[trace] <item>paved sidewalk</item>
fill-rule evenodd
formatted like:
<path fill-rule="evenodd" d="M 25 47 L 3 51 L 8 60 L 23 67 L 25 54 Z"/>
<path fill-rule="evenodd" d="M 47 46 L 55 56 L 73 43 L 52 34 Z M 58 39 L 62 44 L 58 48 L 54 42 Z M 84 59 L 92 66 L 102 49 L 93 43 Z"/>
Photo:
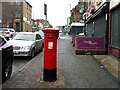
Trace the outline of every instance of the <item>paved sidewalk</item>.
<path fill-rule="evenodd" d="M 5 88 L 57 88 L 61 87 L 62 88 L 64 84 L 64 81 L 63 72 L 61 71 L 58 72 L 58 76 L 57 79 L 58 77 L 57 81 L 53 82 L 44 82 L 43 79 L 43 61 L 42 63 L 43 59 L 42 61 L 43 56 L 43 52 L 38 55 L 28 63 L 24 66 L 26 67 L 24 67 L 18 71 L 18 73 L 12 77 L 7 81 L 4 83 L 2 87 Z"/>
<path fill-rule="evenodd" d="M 120 60 L 116 57 L 111 55 L 93 55 L 93 56 L 96 60 L 97 62 L 101 64 L 101 67 L 107 69 L 116 79 L 120 81 L 120 66 L 119 68 L 120 64 Z"/>
<path fill-rule="evenodd" d="M 118 84 L 117 82 L 110 74 L 100 67 L 93 57 L 89 55 L 75 55 L 74 50 L 71 43 L 71 38 L 70 40 L 69 36 L 67 40 L 63 39 L 58 40 L 58 46 L 57 51 L 58 49 L 57 58 L 57 70 L 58 72 L 57 77 L 57 81 L 53 82 L 45 82 L 42 80 L 43 76 L 43 52 L 39 54 L 33 59 L 14 76 L 12 77 L 2 85 L 3 89 L 6 88 L 114 88 L 114 89 L 118 88 Z M 98 57 L 97 55 L 96 57 Z"/>

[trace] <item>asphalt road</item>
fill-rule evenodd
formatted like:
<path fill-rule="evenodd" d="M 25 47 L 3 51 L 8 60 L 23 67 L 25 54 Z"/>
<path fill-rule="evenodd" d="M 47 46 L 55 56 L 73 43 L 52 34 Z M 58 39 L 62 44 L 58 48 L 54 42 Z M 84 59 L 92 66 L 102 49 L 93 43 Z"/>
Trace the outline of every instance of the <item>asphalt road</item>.
<path fill-rule="evenodd" d="M 26 65 L 33 59 L 40 53 L 43 53 L 41 52 L 35 54 L 37 55 L 33 58 L 27 57 L 19 57 L 21 56 L 17 57 L 14 57 L 13 67 L 12 76 L 11 77 L 15 75 L 16 73 L 17 75 L 17 72 L 21 71 L 25 66 Z"/>
<path fill-rule="evenodd" d="M 27 57 L 14 57 L 13 67 L 12 76 L 11 77 L 14 75 L 27 64 L 31 59 Z"/>

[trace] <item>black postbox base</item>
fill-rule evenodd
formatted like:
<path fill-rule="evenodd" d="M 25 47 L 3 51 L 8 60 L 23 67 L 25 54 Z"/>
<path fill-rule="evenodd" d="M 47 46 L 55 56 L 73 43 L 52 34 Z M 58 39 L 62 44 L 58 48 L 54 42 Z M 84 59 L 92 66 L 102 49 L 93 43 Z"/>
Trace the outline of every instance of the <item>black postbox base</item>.
<path fill-rule="evenodd" d="M 44 69 L 43 77 L 43 81 L 47 81 L 52 82 L 57 80 L 57 69 L 56 68 L 54 69 Z"/>

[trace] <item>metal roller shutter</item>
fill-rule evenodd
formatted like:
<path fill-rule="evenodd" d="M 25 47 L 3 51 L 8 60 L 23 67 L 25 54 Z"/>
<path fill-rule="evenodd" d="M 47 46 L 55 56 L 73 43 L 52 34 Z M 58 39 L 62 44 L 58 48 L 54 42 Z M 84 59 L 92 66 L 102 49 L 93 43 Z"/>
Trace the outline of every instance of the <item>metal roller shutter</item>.
<path fill-rule="evenodd" d="M 105 37 L 106 36 L 107 22 L 105 19 L 105 13 L 104 15 L 97 17 L 94 22 L 96 23 L 94 23 L 95 25 L 94 24 L 95 28 L 94 31 L 95 29 L 94 33 L 94 36 L 104 36 Z"/>
<path fill-rule="evenodd" d="M 115 48 L 120 48 L 120 10 L 117 8 L 118 9 L 114 9 L 111 13 L 111 46 Z"/>
<path fill-rule="evenodd" d="M 119 33 L 118 38 L 118 46 L 120 50 L 120 6 L 119 8 L 118 11 L 119 9 L 118 14 L 118 35 Z"/>
<path fill-rule="evenodd" d="M 87 25 L 86 35 L 91 36 L 92 36 L 93 32 L 93 22 L 89 22 Z"/>

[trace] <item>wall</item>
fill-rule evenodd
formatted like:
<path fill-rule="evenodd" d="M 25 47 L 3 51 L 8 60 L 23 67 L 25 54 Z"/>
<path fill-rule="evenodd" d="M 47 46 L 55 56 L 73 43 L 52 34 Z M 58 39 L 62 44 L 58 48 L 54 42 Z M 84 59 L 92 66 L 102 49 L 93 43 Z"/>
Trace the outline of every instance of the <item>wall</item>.
<path fill-rule="evenodd" d="M 29 3 L 24 0 L 23 1 L 23 8 L 22 6 L 23 14 L 23 31 L 27 31 L 25 30 L 31 31 L 32 25 L 31 18 L 32 20 L 32 7 Z"/>
<path fill-rule="evenodd" d="M 110 9 L 114 7 L 118 4 L 120 3 L 120 0 L 111 0 L 110 3 Z"/>

